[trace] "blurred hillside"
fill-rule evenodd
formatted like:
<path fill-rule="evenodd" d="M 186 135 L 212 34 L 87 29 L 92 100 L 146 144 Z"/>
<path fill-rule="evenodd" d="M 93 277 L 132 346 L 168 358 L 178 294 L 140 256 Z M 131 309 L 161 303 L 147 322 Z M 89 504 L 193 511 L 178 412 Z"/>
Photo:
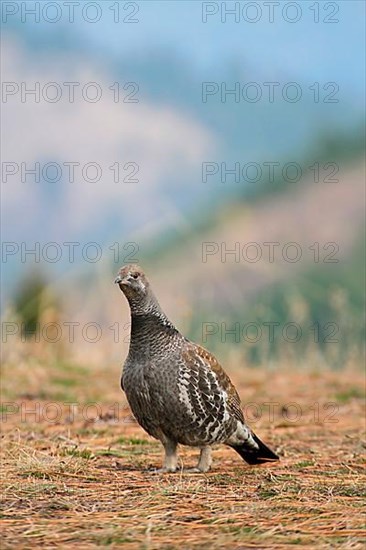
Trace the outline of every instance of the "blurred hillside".
<path fill-rule="evenodd" d="M 139 240 L 132 262 L 138 261 L 146 271 L 163 308 L 185 334 L 222 356 L 234 354 L 236 360 L 248 365 L 277 363 L 284 360 L 309 366 L 309 351 L 314 359 L 314 367 L 319 364 L 340 368 L 362 356 L 363 348 L 364 225 L 364 163 L 360 160 L 346 164 L 338 183 L 316 183 L 304 180 L 301 185 L 283 188 L 282 193 L 260 192 L 256 199 L 243 197 L 224 204 L 211 212 L 203 211 L 201 219 L 196 215 L 196 223 L 167 240 L 164 232 L 160 241 L 146 237 Z M 58 314 L 50 317 L 49 307 L 41 323 L 49 320 L 77 324 L 74 342 L 62 342 L 63 355 L 87 362 L 118 361 L 128 352 L 129 314 L 127 303 L 113 283 L 114 275 L 128 254 L 118 262 L 104 261 L 88 267 L 81 267 L 49 283 L 45 288 L 46 296 L 59 296 Z M 101 328 L 101 338 L 93 343 L 84 340 L 80 327 L 96 322 Z M 51 352 L 60 355 L 59 345 L 50 344 Z M 273 342 L 268 336 L 272 322 Z M 296 341 L 296 326 L 302 335 Z M 20 347 L 25 353 L 27 348 L 24 344 Z M 276 243 L 271 249 L 268 242 Z M 292 260 L 300 254 L 298 261 Z"/>
<path fill-rule="evenodd" d="M 341 367 L 352 357 L 363 353 L 365 257 L 364 222 L 364 165 L 362 161 L 354 166 L 349 165 L 339 182 L 334 184 L 315 184 L 311 180 L 296 188 L 285 187 L 284 193 L 260 192 L 255 201 L 242 199 L 233 204 L 226 204 L 210 217 L 202 227 L 171 241 L 168 246 L 150 255 L 151 272 L 156 280 L 162 300 L 184 326 L 190 337 L 222 353 L 236 347 L 248 363 L 262 363 L 279 357 L 283 350 L 301 364 L 306 349 L 313 344 L 332 366 Z M 303 333 L 296 345 L 286 343 L 278 334 L 286 323 L 296 323 Z M 237 323 L 242 327 L 249 322 L 259 325 L 264 332 L 257 343 L 255 334 L 232 334 Z M 273 342 L 269 342 L 267 325 L 272 322 L 280 325 Z M 176 287 L 187 300 L 184 308 L 176 296 Z M 206 335 L 204 327 L 205 323 L 212 323 L 214 334 Z M 290 261 L 284 255 L 288 244 L 292 251 Z M 226 338 L 220 327 L 224 322 L 229 334 Z M 278 243 L 270 251 L 269 242 Z M 299 253 L 299 261 L 291 261 Z"/>

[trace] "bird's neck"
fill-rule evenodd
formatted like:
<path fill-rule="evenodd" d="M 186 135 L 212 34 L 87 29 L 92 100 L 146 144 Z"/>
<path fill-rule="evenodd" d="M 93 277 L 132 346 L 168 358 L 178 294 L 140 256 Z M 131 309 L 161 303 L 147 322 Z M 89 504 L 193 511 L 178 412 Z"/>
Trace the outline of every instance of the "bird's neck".
<path fill-rule="evenodd" d="M 130 302 L 131 314 L 131 334 L 129 356 L 139 356 L 144 355 L 147 359 L 159 352 L 163 348 L 170 345 L 176 340 L 180 338 L 180 334 L 176 327 L 171 322 L 162 310 L 156 299 L 150 300 L 149 306 L 142 307 Z"/>
<path fill-rule="evenodd" d="M 161 332 L 161 331 L 169 333 L 177 332 L 177 330 L 167 317 L 162 311 L 154 311 L 147 313 L 133 313 L 131 310 L 131 336 L 138 336 L 143 333 L 147 331 L 152 333 L 155 332 Z"/>

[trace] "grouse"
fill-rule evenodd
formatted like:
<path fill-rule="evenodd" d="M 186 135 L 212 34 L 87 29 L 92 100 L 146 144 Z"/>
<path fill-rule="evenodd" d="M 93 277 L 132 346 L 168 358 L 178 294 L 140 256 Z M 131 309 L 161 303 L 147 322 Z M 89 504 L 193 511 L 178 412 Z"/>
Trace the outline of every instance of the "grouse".
<path fill-rule="evenodd" d="M 162 472 L 173 472 L 177 470 L 177 444 L 200 447 L 200 456 L 198 464 L 194 471 L 207 472 L 211 465 L 211 445 L 221 443 L 231 446 L 248 463 L 252 465 L 278 460 L 278 456 L 263 443 L 245 423 L 239 396 L 233 384 L 216 359 L 210 352 L 185 338 L 169 320 L 162 310 L 143 271 L 136 265 L 128 265 L 121 268 L 115 281 L 128 300 L 131 312 L 131 335 L 129 351 L 122 373 L 121 384 L 131 409 L 139 424 L 153 437 L 160 440 L 166 452 Z"/>

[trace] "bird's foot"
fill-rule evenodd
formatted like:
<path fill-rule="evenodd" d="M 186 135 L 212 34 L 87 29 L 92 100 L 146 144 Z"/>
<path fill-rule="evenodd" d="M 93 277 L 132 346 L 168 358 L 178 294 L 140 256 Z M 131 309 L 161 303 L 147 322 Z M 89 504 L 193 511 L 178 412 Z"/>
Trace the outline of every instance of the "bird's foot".
<path fill-rule="evenodd" d="M 196 469 L 197 470 L 202 473 L 205 473 L 209 471 L 212 463 L 212 455 L 210 446 L 206 446 L 201 449 L 200 458 L 197 466 Z"/>
<path fill-rule="evenodd" d="M 190 468 L 184 469 L 184 473 L 203 473 L 203 472 L 200 468 L 196 467 L 194 467 Z"/>
<path fill-rule="evenodd" d="M 156 474 L 176 473 L 178 468 L 168 467 L 161 467 L 163 468 L 153 469 L 151 472 L 151 473 Z"/>
<path fill-rule="evenodd" d="M 198 466 L 190 468 L 184 469 L 184 472 L 189 473 L 206 473 L 210 470 L 210 466 L 208 465 L 198 465 Z"/>

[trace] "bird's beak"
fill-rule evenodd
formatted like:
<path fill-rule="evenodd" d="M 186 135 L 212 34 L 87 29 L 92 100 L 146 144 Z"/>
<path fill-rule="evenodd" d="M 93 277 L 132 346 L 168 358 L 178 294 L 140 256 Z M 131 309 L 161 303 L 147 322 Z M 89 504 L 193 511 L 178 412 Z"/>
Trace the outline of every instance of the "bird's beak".
<path fill-rule="evenodd" d="M 119 275 L 118 275 L 115 280 L 114 283 L 116 284 L 120 284 L 122 281 L 122 277 Z"/>

